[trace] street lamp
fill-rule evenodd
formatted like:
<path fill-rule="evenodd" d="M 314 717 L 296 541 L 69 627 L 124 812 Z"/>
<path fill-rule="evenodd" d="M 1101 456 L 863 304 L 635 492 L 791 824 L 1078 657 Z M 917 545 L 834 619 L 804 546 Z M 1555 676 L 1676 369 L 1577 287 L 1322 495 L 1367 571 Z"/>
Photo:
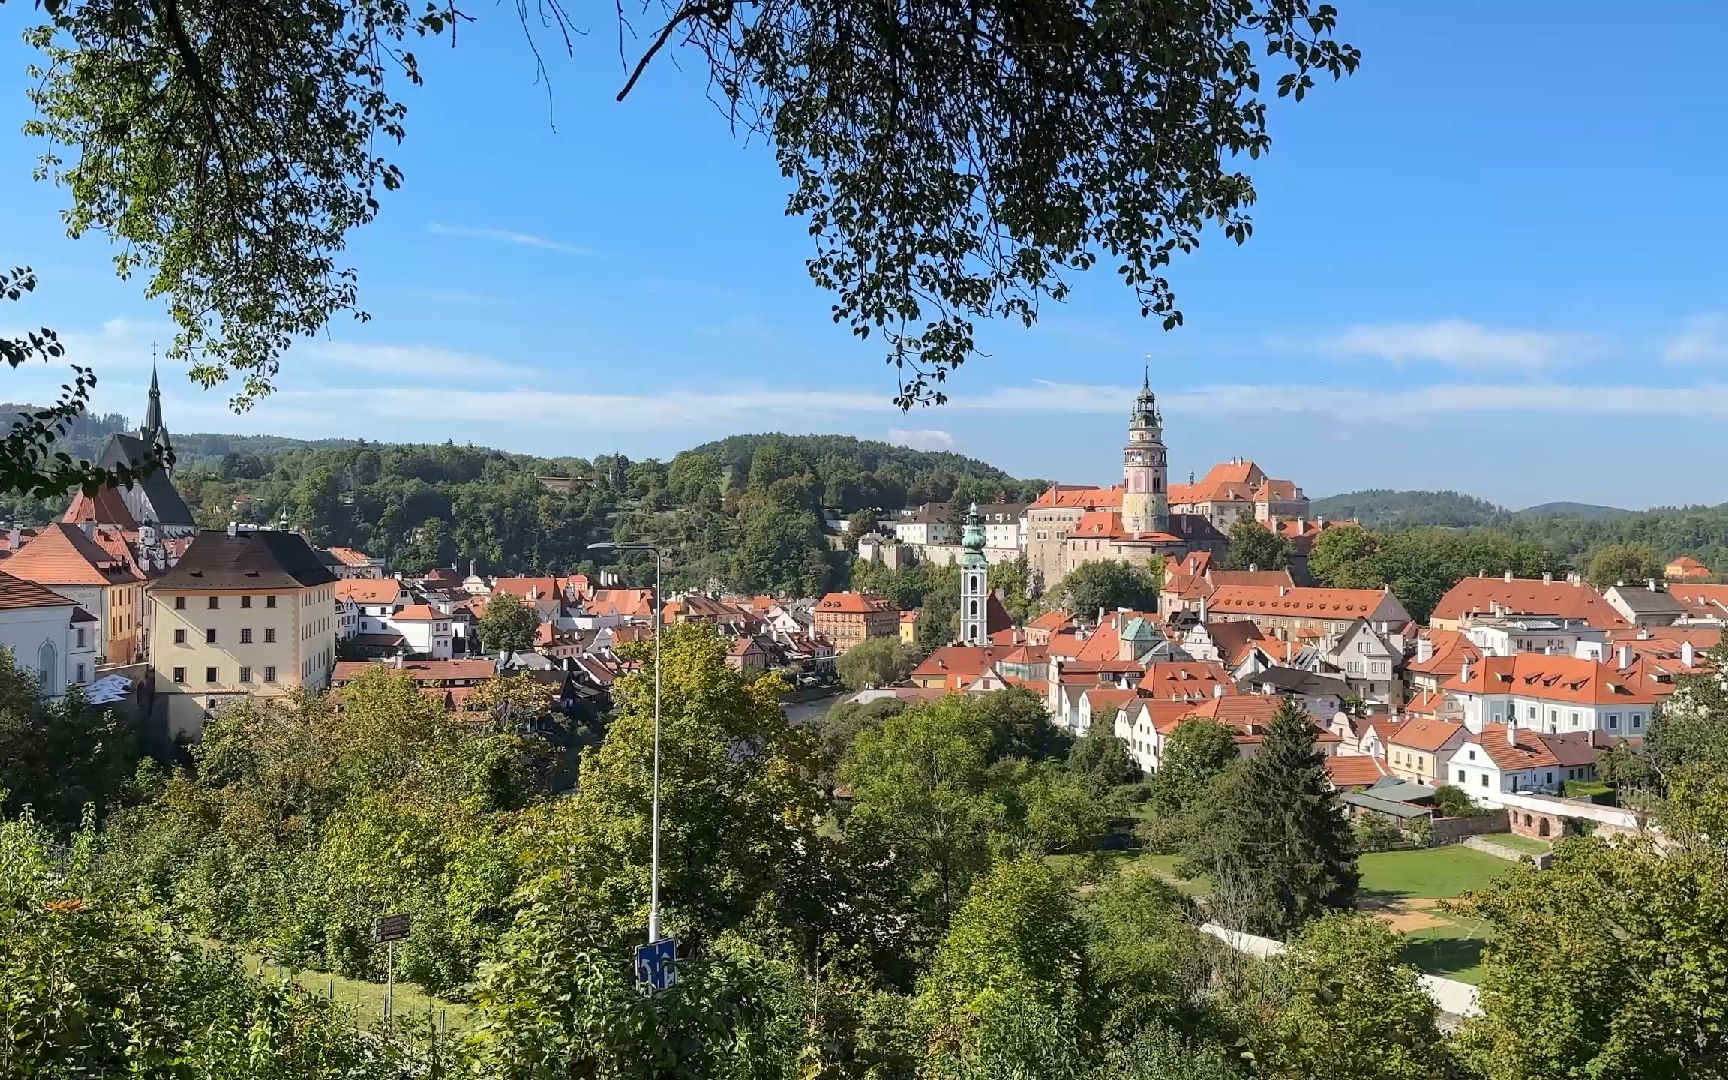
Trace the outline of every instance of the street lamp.
<path fill-rule="evenodd" d="M 651 610 L 654 623 L 654 660 L 655 664 L 651 831 L 651 896 L 648 929 L 648 942 L 652 944 L 660 940 L 659 900 L 660 820 L 659 786 L 661 747 L 661 696 L 662 692 L 661 635 L 663 616 L 661 609 L 661 581 L 662 551 L 651 543 L 620 543 L 605 541 L 588 544 L 588 550 L 635 551 L 651 551 L 655 558 L 654 603 Z"/>

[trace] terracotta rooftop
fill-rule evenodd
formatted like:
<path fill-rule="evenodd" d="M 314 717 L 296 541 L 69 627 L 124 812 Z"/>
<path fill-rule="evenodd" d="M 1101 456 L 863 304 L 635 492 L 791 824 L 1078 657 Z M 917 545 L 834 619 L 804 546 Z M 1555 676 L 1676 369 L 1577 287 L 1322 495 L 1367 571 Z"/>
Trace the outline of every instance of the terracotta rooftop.
<path fill-rule="evenodd" d="M 1340 788 L 1368 786 L 1389 775 L 1383 764 L 1376 758 L 1364 755 L 1351 755 L 1337 754 L 1328 756 L 1324 760 L 1324 766 L 1334 786 Z"/>
<path fill-rule="evenodd" d="M 66 523 L 55 523 L 45 527 L 6 561 L 6 573 L 44 585 L 75 586 L 103 586 L 136 583 L 142 579 L 126 568 L 126 561 L 118 559 L 85 533 L 80 526 Z"/>
<path fill-rule="evenodd" d="M 1488 614 L 1496 608 L 1509 614 L 1539 614 L 1586 621 L 1591 626 L 1604 629 L 1628 625 L 1619 613 L 1596 591 L 1581 582 L 1515 578 L 1509 581 L 1502 577 L 1467 577 L 1443 595 L 1434 608 L 1431 618 L 1457 621 L 1474 614 Z"/>
<path fill-rule="evenodd" d="M 829 613 L 864 614 L 893 610 L 888 599 L 875 595 L 847 591 L 827 594 L 817 603 L 815 611 Z"/>
<path fill-rule="evenodd" d="M 337 581 L 333 588 L 334 598 L 341 600 L 351 600 L 357 604 L 368 605 L 390 604 L 399 598 L 402 592 L 400 582 L 392 578 L 357 578 Z"/>
<path fill-rule="evenodd" d="M 1123 491 L 1120 486 L 1101 488 L 1082 485 L 1070 485 L 1054 484 L 1030 504 L 1030 508 L 1062 508 L 1079 509 L 1121 507 Z"/>
<path fill-rule="evenodd" d="M 1575 657 L 1523 653 L 1507 657 L 1486 657 L 1471 666 L 1470 677 L 1465 679 L 1462 673 L 1442 685 L 1442 692 L 1487 695 L 1510 695 L 1569 704 L 1654 704 L 1659 695 L 1651 684 L 1635 670 L 1622 672 L 1613 665 Z"/>
<path fill-rule="evenodd" d="M 1254 614 L 1328 619 L 1346 619 L 1370 616 L 1381 606 L 1387 595 L 1383 590 L 1327 588 L 1283 588 L 1260 586 L 1225 586 L 1215 590 L 1209 601 L 1210 612 L 1222 614 Z"/>
<path fill-rule="evenodd" d="M 1431 718 L 1418 718 L 1403 724 L 1398 732 L 1386 738 L 1389 744 L 1435 754 L 1455 737 L 1466 732 L 1462 725 Z"/>
<path fill-rule="evenodd" d="M 75 606 L 74 601 L 34 582 L 16 577 L 7 573 L 0 572 L 0 610 L 14 610 L 18 609 Z"/>
<path fill-rule="evenodd" d="M 435 610 L 428 605 L 421 604 L 406 606 L 396 611 L 391 617 L 393 621 L 413 621 L 420 622 L 441 620 L 449 617 Z"/>

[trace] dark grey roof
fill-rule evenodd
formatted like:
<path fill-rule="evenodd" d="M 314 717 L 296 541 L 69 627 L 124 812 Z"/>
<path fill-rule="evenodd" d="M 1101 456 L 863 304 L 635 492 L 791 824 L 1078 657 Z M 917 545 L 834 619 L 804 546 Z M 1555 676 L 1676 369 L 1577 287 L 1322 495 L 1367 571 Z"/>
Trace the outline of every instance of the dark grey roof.
<path fill-rule="evenodd" d="M 1685 608 L 1666 590 L 1652 590 L 1645 586 L 1617 586 L 1612 590 L 1625 605 L 1635 613 L 1640 614 L 1684 616 Z"/>
<path fill-rule="evenodd" d="M 1294 668 L 1280 666 L 1270 668 L 1242 680 L 1241 685 L 1245 687 L 1269 685 L 1287 693 L 1302 694 L 1348 694 L 1348 684 L 1339 678 Z"/>
<path fill-rule="evenodd" d="M 310 587 L 336 582 L 337 578 L 321 563 L 312 548 L 296 533 L 258 530 L 231 535 L 225 532 L 202 532 L 196 536 L 176 565 L 154 583 L 159 589 L 203 590 L 276 589 Z"/>
<path fill-rule="evenodd" d="M 1192 543 L 1209 544 L 1223 544 L 1227 542 L 1227 536 L 1221 531 L 1204 515 L 1179 513 L 1171 513 L 1169 532 Z"/>
<path fill-rule="evenodd" d="M 196 527 L 193 516 L 174 486 L 167 470 L 159 468 L 138 479 L 131 487 L 121 489 L 122 499 L 138 522 L 153 522 L 162 526 Z M 139 437 L 117 432 L 111 438 L 101 460 L 102 465 L 110 467 L 123 463 L 135 467 L 147 458 L 150 448 Z"/>
<path fill-rule="evenodd" d="M 1370 788 L 1362 792 L 1346 792 L 1339 795 L 1340 801 L 1388 816 L 1404 819 L 1414 819 L 1429 816 L 1432 812 L 1431 808 L 1413 805 L 1408 803 L 1387 800 L 1370 794 L 1374 789 Z"/>

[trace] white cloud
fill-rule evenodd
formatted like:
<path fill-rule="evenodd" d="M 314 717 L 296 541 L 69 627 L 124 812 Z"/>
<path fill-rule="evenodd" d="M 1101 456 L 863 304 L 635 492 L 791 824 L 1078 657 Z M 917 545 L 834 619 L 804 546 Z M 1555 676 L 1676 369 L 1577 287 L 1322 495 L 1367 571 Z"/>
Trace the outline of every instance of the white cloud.
<path fill-rule="evenodd" d="M 1728 362 L 1728 313 L 1719 312 L 1702 315 L 1689 320 L 1683 332 L 1668 342 L 1665 351 L 1665 359 L 1672 363 Z"/>
<path fill-rule="evenodd" d="M 310 341 L 297 346 L 288 361 L 290 365 L 303 356 L 322 366 L 395 374 L 413 375 L 422 378 L 463 378 L 532 377 L 537 374 L 533 368 L 496 359 L 423 345 L 391 345 L 333 341 Z"/>
<path fill-rule="evenodd" d="M 887 442 L 919 450 L 942 451 L 954 451 L 959 444 L 953 435 L 946 431 L 938 429 L 896 429 L 887 431 Z"/>
<path fill-rule="evenodd" d="M 1600 345 L 1591 335 L 1571 332 L 1493 328 L 1462 320 L 1439 320 L 1434 322 L 1406 324 L 1357 324 L 1337 335 L 1311 344 L 1320 351 L 1378 358 L 1397 364 L 1432 363 L 1470 369 L 1514 368 L 1533 370 L 1551 367 L 1599 351 Z"/>
<path fill-rule="evenodd" d="M 578 255 L 593 255 L 598 253 L 593 249 L 536 235 L 498 228 L 451 225 L 434 222 L 428 224 L 427 230 L 435 234 L 501 242 Z"/>

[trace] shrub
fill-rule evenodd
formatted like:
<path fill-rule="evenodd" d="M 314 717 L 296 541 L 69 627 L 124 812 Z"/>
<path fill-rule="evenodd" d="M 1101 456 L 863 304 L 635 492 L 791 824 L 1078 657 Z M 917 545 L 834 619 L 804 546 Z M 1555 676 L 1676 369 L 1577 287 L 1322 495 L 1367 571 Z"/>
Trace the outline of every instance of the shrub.
<path fill-rule="evenodd" d="M 1390 819 L 1375 813 L 1370 813 L 1354 819 L 1352 830 L 1357 850 L 1360 854 L 1391 850 L 1404 842 L 1404 835 L 1399 826 Z"/>

